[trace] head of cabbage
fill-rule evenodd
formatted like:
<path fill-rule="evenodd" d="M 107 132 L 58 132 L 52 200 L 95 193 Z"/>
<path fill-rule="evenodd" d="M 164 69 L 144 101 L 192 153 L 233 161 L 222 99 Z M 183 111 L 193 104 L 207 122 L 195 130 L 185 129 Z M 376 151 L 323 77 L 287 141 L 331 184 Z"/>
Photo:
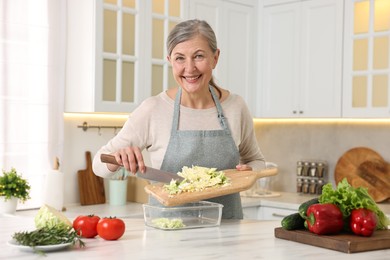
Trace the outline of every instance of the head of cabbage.
<path fill-rule="evenodd" d="M 67 229 L 72 228 L 72 224 L 70 220 L 63 214 L 49 205 L 43 205 L 39 210 L 37 214 L 34 219 L 35 224 L 36 228 L 40 229 L 41 228 L 55 228 L 53 227 Z"/>

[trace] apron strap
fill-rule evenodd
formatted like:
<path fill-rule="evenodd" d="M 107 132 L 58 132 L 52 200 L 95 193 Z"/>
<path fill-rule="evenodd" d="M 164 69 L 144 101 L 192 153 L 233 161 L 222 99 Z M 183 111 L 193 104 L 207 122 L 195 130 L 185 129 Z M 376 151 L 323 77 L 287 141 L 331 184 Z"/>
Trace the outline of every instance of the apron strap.
<path fill-rule="evenodd" d="M 181 97 L 182 89 L 183 88 L 179 87 L 175 98 L 174 109 L 173 118 L 172 122 L 171 135 L 177 132 L 179 128 L 179 121 L 180 109 Z M 209 89 L 217 109 L 218 117 L 219 122 L 224 131 L 226 131 L 230 134 L 230 130 L 227 124 L 226 119 L 223 114 L 223 112 L 221 104 L 213 88 L 209 84 Z"/>
<path fill-rule="evenodd" d="M 217 97 L 213 88 L 214 87 L 209 86 L 210 91 L 214 100 L 214 102 L 216 106 L 218 115 L 218 119 L 221 126 L 225 131 L 230 132 L 229 128 L 227 124 L 226 119 L 223 114 L 223 110 L 220 102 L 218 97 Z"/>
<path fill-rule="evenodd" d="M 179 125 L 179 116 L 181 99 L 181 95 L 182 91 L 181 87 L 179 87 L 175 98 L 174 109 L 173 118 L 172 122 L 171 135 L 172 135 L 178 131 Z"/>

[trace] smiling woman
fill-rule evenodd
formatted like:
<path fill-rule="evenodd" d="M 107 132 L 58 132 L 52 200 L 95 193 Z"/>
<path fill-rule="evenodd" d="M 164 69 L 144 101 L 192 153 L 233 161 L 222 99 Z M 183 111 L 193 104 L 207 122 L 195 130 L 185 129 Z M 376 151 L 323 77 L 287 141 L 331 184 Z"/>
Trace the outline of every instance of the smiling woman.
<path fill-rule="evenodd" d="M 0 133 L 0 168 L 7 170 L 14 166 L 31 183 L 31 199 L 24 204 L 19 205 L 19 208 L 41 207 L 42 192 L 46 174 L 52 167 L 50 164 L 56 156 L 61 159 L 62 153 L 63 111 L 65 52 L 64 40 L 65 34 L 65 0 L 55 1 L 21 1 L 5 0 L 0 2 L 0 40 L 1 44 L 0 55 L 0 83 L 1 87 L 0 98 L 0 120 L 1 124 Z"/>

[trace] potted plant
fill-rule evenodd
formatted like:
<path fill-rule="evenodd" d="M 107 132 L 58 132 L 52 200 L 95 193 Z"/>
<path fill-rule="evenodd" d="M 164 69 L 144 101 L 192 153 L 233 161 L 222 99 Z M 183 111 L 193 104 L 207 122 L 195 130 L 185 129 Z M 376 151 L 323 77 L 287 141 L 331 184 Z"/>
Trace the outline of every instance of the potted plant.
<path fill-rule="evenodd" d="M 23 203 L 30 198 L 29 193 L 31 188 L 27 180 L 23 178 L 17 172 L 15 168 L 11 168 L 9 172 L 3 170 L 3 175 L 0 176 L 0 213 L 11 213 L 15 212 L 18 200 L 19 200 Z"/>

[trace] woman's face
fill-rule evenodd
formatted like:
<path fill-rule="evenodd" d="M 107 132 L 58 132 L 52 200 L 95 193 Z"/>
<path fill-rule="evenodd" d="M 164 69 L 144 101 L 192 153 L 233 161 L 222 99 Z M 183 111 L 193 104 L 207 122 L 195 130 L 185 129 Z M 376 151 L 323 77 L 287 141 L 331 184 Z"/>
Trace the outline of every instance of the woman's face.
<path fill-rule="evenodd" d="M 204 37 L 198 36 L 190 40 L 177 44 L 172 51 L 171 56 L 167 56 L 172 66 L 173 75 L 177 83 L 188 93 L 195 93 L 209 87 L 208 86 L 209 82 L 212 76 L 212 72 L 218 62 L 219 50 L 213 53 Z"/>

